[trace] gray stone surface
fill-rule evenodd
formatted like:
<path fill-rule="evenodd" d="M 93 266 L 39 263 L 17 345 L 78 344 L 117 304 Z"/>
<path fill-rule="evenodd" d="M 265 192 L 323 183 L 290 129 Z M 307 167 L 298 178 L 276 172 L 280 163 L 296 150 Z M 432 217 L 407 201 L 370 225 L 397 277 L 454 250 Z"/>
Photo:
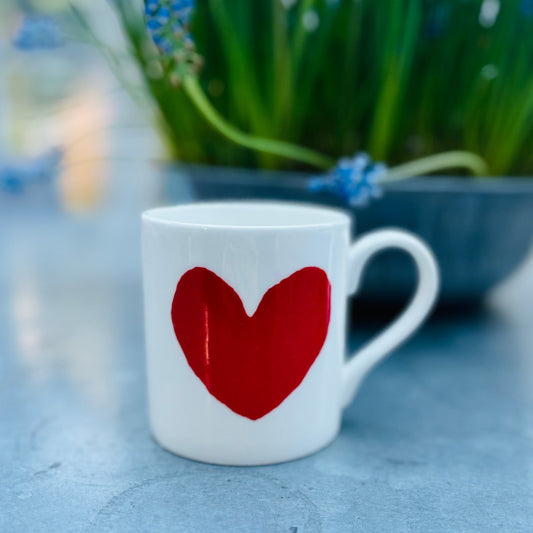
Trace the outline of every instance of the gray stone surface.
<path fill-rule="evenodd" d="M 0 211 L 0 532 L 74 531 L 331 532 L 533 531 L 533 265 L 495 295 L 486 311 L 476 315 L 438 317 L 369 377 L 354 404 L 346 411 L 341 435 L 328 449 L 308 458 L 282 465 L 252 468 L 219 467 L 192 462 L 166 453 L 151 439 L 147 423 L 137 217 L 104 214 L 82 217 L 18 210 Z M 364 324 L 350 335 L 355 346 L 370 334 Z"/>

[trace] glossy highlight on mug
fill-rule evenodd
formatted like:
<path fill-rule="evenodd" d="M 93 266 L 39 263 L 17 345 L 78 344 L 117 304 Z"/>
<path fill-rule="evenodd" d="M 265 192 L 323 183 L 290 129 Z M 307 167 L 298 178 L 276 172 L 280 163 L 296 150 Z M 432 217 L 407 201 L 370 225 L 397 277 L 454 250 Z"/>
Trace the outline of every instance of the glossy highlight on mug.
<path fill-rule="evenodd" d="M 241 299 L 234 289 L 218 276 L 206 268 L 196 267 L 186 272 L 178 282 L 172 303 L 171 316 L 174 332 L 190 367 L 212 395 L 238 415 L 254 420 L 262 418 L 277 407 L 299 386 L 320 353 L 327 336 L 331 307 L 331 287 L 326 273 L 318 267 L 307 267 L 295 272 L 267 290 L 253 315 L 248 317 Z"/>

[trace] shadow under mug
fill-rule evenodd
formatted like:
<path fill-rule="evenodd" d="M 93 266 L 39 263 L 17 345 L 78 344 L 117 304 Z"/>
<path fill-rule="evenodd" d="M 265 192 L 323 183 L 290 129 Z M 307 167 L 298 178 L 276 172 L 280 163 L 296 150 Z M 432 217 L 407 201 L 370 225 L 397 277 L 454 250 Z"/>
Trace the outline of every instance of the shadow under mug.
<path fill-rule="evenodd" d="M 194 460 L 227 465 L 257 465 L 287 461 L 313 453 L 331 442 L 339 432 L 343 408 L 351 402 L 366 374 L 419 327 L 435 302 L 439 282 L 438 269 L 432 253 L 416 236 L 390 228 L 372 232 L 350 244 L 350 218 L 340 210 L 279 202 L 217 202 L 154 209 L 144 212 L 142 234 L 148 388 L 150 420 L 154 438 L 167 450 Z M 418 269 L 418 286 L 411 302 L 399 318 L 352 357 L 345 359 L 347 298 L 357 290 L 364 267 L 373 255 L 391 246 L 411 254 Z"/>

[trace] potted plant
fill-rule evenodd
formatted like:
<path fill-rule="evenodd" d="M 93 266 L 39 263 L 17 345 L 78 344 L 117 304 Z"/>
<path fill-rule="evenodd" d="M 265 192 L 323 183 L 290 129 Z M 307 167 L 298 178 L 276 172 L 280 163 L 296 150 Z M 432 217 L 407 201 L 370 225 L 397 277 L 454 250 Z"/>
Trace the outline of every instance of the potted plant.
<path fill-rule="evenodd" d="M 442 267 L 444 303 L 477 302 L 489 289 L 512 272 L 528 252 L 532 241 L 533 183 L 524 177 L 533 171 L 533 73 L 530 62 L 533 51 L 533 2 L 527 0 L 410 1 L 404 5 L 393 0 L 265 0 L 257 3 L 246 0 L 146 0 L 143 6 L 124 0 L 114 0 L 113 5 L 141 76 L 142 94 L 149 100 L 167 152 L 167 199 L 182 199 L 184 183 L 191 187 L 195 198 L 264 197 L 329 203 L 356 210 L 359 232 L 378 226 L 395 224 L 419 233 L 434 248 Z M 409 264 L 392 253 L 370 269 L 366 292 L 387 303 L 404 299 L 414 275 Z M 126 76 L 121 58 L 109 46 L 104 50 L 123 80 Z M 72 11 L 95 41 L 80 11 Z M 427 176 L 438 172 L 448 177 Z"/>

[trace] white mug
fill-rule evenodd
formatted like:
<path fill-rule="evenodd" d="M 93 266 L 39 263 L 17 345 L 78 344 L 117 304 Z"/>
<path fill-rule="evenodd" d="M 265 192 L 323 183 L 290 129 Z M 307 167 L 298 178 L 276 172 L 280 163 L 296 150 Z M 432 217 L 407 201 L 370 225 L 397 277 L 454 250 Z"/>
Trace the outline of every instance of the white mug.
<path fill-rule="evenodd" d="M 330 443 L 339 432 L 343 408 L 350 403 L 368 371 L 415 331 L 431 309 L 438 291 L 438 270 L 432 253 L 417 237 L 400 230 L 387 229 L 371 232 L 350 245 L 350 218 L 341 211 L 298 204 L 270 202 L 219 202 L 152 209 L 143 214 L 143 264 L 148 387 L 150 421 L 154 438 L 167 450 L 194 460 L 227 465 L 260 465 L 292 460 L 313 453 Z M 357 290 L 364 266 L 375 253 L 390 247 L 407 251 L 417 264 L 419 283 L 412 301 L 396 321 L 356 354 L 345 361 L 347 297 Z"/>

